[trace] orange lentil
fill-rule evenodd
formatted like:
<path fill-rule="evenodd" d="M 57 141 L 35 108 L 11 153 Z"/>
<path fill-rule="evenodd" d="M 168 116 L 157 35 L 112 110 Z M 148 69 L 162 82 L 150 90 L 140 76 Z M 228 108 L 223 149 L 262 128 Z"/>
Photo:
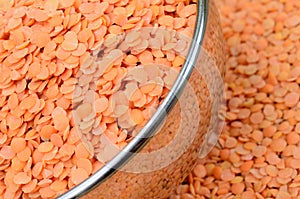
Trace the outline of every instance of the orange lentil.
<path fill-rule="evenodd" d="M 44 152 L 43 153 L 51 151 L 54 146 L 52 142 L 45 142 L 41 143 L 38 147 L 38 151 L 40 152 Z"/>
<path fill-rule="evenodd" d="M 291 145 L 296 144 L 300 141 L 300 137 L 297 133 L 293 131 L 293 132 L 290 133 L 286 136 L 287 144 Z"/>
<path fill-rule="evenodd" d="M 56 115 L 53 119 L 54 124 L 54 128 L 59 131 L 62 131 L 66 129 L 69 124 L 69 119 L 64 115 Z"/>
<path fill-rule="evenodd" d="M 141 110 L 137 109 L 133 109 L 132 111 L 131 109 L 130 116 L 132 120 L 135 124 L 141 124 L 144 120 L 143 114 Z"/>
<path fill-rule="evenodd" d="M 266 153 L 267 149 L 265 146 L 258 146 L 254 148 L 253 148 L 252 152 L 255 157 L 260 157 L 264 155 Z"/>
<path fill-rule="evenodd" d="M 144 51 L 140 54 L 139 54 L 138 58 L 142 64 L 149 64 L 153 63 L 153 56 L 151 52 L 149 51 Z"/>
<path fill-rule="evenodd" d="M 37 179 L 34 179 L 32 180 L 28 183 L 22 186 L 22 191 L 25 193 L 29 193 L 35 190 L 35 189 L 37 185 L 37 181 L 38 183 Z"/>
<path fill-rule="evenodd" d="M 271 152 L 273 153 L 269 153 L 266 155 L 266 159 L 269 164 L 273 164 L 274 165 L 279 163 L 280 161 L 280 159 L 275 153 Z"/>
<path fill-rule="evenodd" d="M 44 139 L 50 139 L 51 135 L 55 133 L 56 131 L 56 129 L 51 125 L 47 125 L 43 126 L 40 132 L 39 131 L 40 136 Z"/>
<path fill-rule="evenodd" d="M 21 172 L 17 173 L 14 177 L 14 183 L 19 184 L 26 184 L 30 182 L 31 180 L 31 176 L 29 176 L 25 173 L 24 172 Z"/>
<path fill-rule="evenodd" d="M 80 183 L 88 177 L 88 174 L 86 170 L 82 168 L 78 168 L 76 169 L 71 171 L 70 178 L 70 179 L 74 184 L 78 184 Z"/>
<path fill-rule="evenodd" d="M 266 168 L 266 172 L 269 176 L 274 177 L 276 177 L 278 174 L 278 170 L 275 166 L 271 165 L 267 165 Z"/>
<path fill-rule="evenodd" d="M 275 134 L 276 130 L 276 127 L 274 126 L 269 126 L 263 129 L 263 133 L 265 137 L 271 137 Z"/>
<path fill-rule="evenodd" d="M 72 6 L 75 2 L 75 0 L 67 0 L 63 1 L 59 1 L 61 4 L 62 8 L 66 8 Z"/>
<path fill-rule="evenodd" d="M 48 33 L 41 31 L 33 31 L 31 35 L 30 40 L 33 44 L 37 44 L 36 45 L 41 48 L 46 46 L 47 44 L 48 43 L 49 43 L 51 39 Z"/>
<path fill-rule="evenodd" d="M 263 114 L 260 112 L 256 112 L 252 114 L 251 113 L 250 120 L 253 124 L 258 124 L 262 122 L 264 118 Z"/>
<path fill-rule="evenodd" d="M 54 181 L 50 186 L 50 187 L 53 191 L 58 192 L 65 190 L 65 189 L 67 186 L 67 181 L 65 180 L 61 180 L 63 181 Z"/>
<path fill-rule="evenodd" d="M 294 170 L 291 168 L 285 168 L 283 169 L 278 172 L 278 176 L 284 178 L 288 178 L 292 175 Z"/>
<path fill-rule="evenodd" d="M 24 167 L 30 170 L 13 174 L 4 168 L 6 178 L 0 182 L 6 182 L 11 188 L 0 194 L 5 198 L 20 198 L 23 192 L 29 194 L 22 197 L 42 198 L 55 197 L 57 192 L 64 191 L 88 177 L 91 170 L 89 162 L 93 159 L 74 130 L 70 129 L 72 124 L 70 110 L 72 103 L 62 99 L 71 99 L 72 87 L 59 89 L 65 80 L 74 75 L 79 65 L 90 52 L 92 47 L 100 46 L 103 38 L 109 33 L 117 34 L 124 30 L 156 22 L 161 25 L 176 29 L 189 29 L 195 19 L 196 5 L 189 2 L 168 0 L 163 7 L 158 3 L 139 2 L 122 7 L 118 6 L 120 2 L 112 0 L 100 3 L 92 1 L 88 3 L 75 0 L 51 0 L 41 4 L 21 1 L 4 1 L 0 6 L 1 13 L 14 13 L 3 16 L 6 34 L 0 34 L 0 57 L 4 57 L 3 65 L 9 65 L 14 71 L 0 76 L 0 84 L 6 81 L 8 87 L 2 88 L 1 105 L 5 110 L 1 115 L 1 131 L 5 136 L 0 150 L 1 166 L 18 170 Z M 216 2 L 220 8 L 224 33 L 228 51 L 226 82 L 227 93 L 238 100 L 227 100 L 230 110 L 227 115 L 230 124 L 225 127 L 223 132 L 226 136 L 221 145 L 226 149 L 217 149 L 199 163 L 193 171 L 192 178 L 200 188 L 191 188 L 188 184 L 186 191 L 181 194 L 181 198 L 222 198 L 226 198 L 230 191 L 242 198 L 269 198 L 274 197 L 291 198 L 292 192 L 290 179 L 284 180 L 284 176 L 298 176 L 299 164 L 296 146 L 299 140 L 300 125 L 295 124 L 300 121 L 298 85 L 300 81 L 297 69 L 297 33 L 300 21 L 296 11 L 300 4 L 295 1 L 226 1 L 222 0 Z M 129 66 L 135 66 L 138 62 L 168 64 L 179 68 L 184 62 L 183 58 L 166 53 L 167 59 L 163 58 L 165 53 L 160 50 L 148 50 L 134 55 L 127 55 L 123 62 Z M 109 113 L 108 96 L 94 103 L 97 114 L 107 114 L 103 121 L 114 122 Z M 136 107 L 130 107 L 130 116 L 135 124 L 142 124 L 145 119 L 141 110 Z M 144 95 L 158 96 L 163 93 L 163 86 L 140 88 Z M 265 173 L 279 178 L 260 180 L 255 177 L 262 175 L 250 168 L 262 167 Z M 65 164 L 59 161 L 61 157 L 71 160 L 74 156 L 81 168 L 69 168 L 71 161 Z M 53 163 L 53 178 L 41 180 L 31 179 L 50 175 L 52 168 L 49 162 Z M 288 118 L 284 116 L 288 109 L 295 111 L 295 115 Z M 109 67 L 106 77 L 109 81 L 115 76 Z M 142 99 L 137 99 L 131 106 L 146 104 Z M 93 172 L 103 165 L 98 162 L 93 164 Z M 240 174 L 242 178 L 236 183 L 231 184 Z M 107 84 L 103 91 L 107 92 L 112 88 Z M 147 13 L 142 17 L 134 17 L 140 13 Z M 112 23 L 119 24 L 118 28 L 112 28 Z M 130 45 L 141 42 L 136 38 Z M 296 86 L 287 86 L 289 82 L 294 82 Z M 164 12 L 172 11 L 172 15 L 164 14 Z M 50 80 L 53 76 L 58 78 L 54 81 Z M 39 92 L 39 97 L 31 96 Z M 258 95 L 259 91 L 266 95 Z M 57 106 L 62 108 L 57 112 Z M 28 132 L 28 128 L 35 129 Z"/>
<path fill-rule="evenodd" d="M 206 170 L 204 166 L 199 164 L 199 165 L 196 166 L 193 171 L 194 175 L 200 178 L 204 178 L 206 175 Z"/>
<path fill-rule="evenodd" d="M 61 136 L 58 134 L 52 134 L 50 138 L 50 140 L 55 146 L 60 147 L 63 145 L 63 141 Z"/>
<path fill-rule="evenodd" d="M 214 166 L 213 173 L 213 174 L 216 179 L 220 179 L 221 177 L 222 172 L 222 168 L 218 166 L 216 166 L 215 168 Z"/>
<path fill-rule="evenodd" d="M 58 177 L 62 174 L 64 168 L 64 164 L 61 162 L 60 162 L 56 164 L 53 169 L 53 176 L 57 178 Z"/>
<path fill-rule="evenodd" d="M 39 181 L 37 185 L 42 188 L 42 187 L 46 187 L 49 186 L 52 181 L 49 179 L 43 179 Z"/>
<path fill-rule="evenodd" d="M 230 137 L 228 137 L 225 142 L 225 147 L 230 148 L 234 148 L 236 146 L 237 142 L 238 141 L 234 138 Z"/>
<path fill-rule="evenodd" d="M 87 150 L 85 146 L 81 143 L 77 145 L 75 149 L 75 155 L 78 159 L 81 158 L 87 158 L 91 155 L 90 154 Z"/>
<path fill-rule="evenodd" d="M 299 45 L 299 41 L 293 38 L 294 34 L 300 23 L 300 18 L 296 6 L 300 3 L 290 2 L 259 1 L 253 2 L 248 0 L 236 1 L 229 1 L 221 0 L 216 2 L 220 10 L 224 36 L 227 44 L 226 48 L 228 56 L 226 62 L 227 68 L 225 81 L 227 98 L 227 123 L 219 140 L 221 146 L 215 147 L 218 152 L 211 153 L 197 164 L 208 168 L 217 168 L 212 176 L 212 186 L 201 181 L 198 186 L 204 187 L 214 195 L 206 198 L 228 198 L 232 197 L 245 198 L 296 198 L 299 194 L 294 191 L 295 187 L 299 188 L 299 184 L 292 183 L 294 176 L 299 176 L 299 139 L 300 125 L 296 125 L 300 120 L 295 114 L 299 111 L 299 71 L 298 62 L 295 58 L 299 53 L 289 50 Z M 221 186 L 226 182 L 217 175 L 227 170 L 221 166 L 227 165 L 227 161 L 237 177 L 242 176 L 239 182 L 230 186 L 230 194 Z M 226 141 L 228 137 L 237 140 L 237 144 L 229 150 L 232 155 L 236 152 L 240 155 L 240 159 L 235 163 L 236 158 L 226 158 Z M 203 194 L 199 194 L 199 198 L 207 197 Z M 192 180 L 198 179 L 194 174 Z M 285 63 L 280 66 L 281 61 Z M 181 198 L 180 194 L 175 195 Z M 278 10 L 283 7 L 283 11 Z"/>
<path fill-rule="evenodd" d="M 76 50 L 72 51 L 72 55 L 77 56 L 81 56 L 86 52 L 87 48 L 85 44 L 81 43 L 79 43 Z"/>
<path fill-rule="evenodd" d="M 192 5 L 188 5 L 182 8 L 178 13 L 180 17 L 185 18 L 191 15 L 196 13 L 196 5 L 194 4 L 190 4 Z"/>
<path fill-rule="evenodd" d="M 15 156 L 12 160 L 11 164 L 11 168 L 16 171 L 22 171 L 25 166 L 25 164 L 27 163 L 23 162 L 16 157 Z"/>
<path fill-rule="evenodd" d="M 243 193 L 243 192 L 245 188 L 245 184 L 241 182 L 242 183 L 236 183 L 231 186 L 231 190 L 233 194 L 239 194 Z"/>
<path fill-rule="evenodd" d="M 43 168 L 43 163 L 42 162 L 38 162 L 33 166 L 32 171 L 32 175 L 35 177 L 39 176 L 39 175 L 41 172 Z"/>
<path fill-rule="evenodd" d="M 18 153 L 17 152 L 17 156 L 20 161 L 27 162 L 29 159 L 32 153 L 31 152 L 30 148 L 27 146 L 27 147 Z"/>
<path fill-rule="evenodd" d="M 283 139 L 280 138 L 280 139 L 273 140 L 270 146 L 272 150 L 276 152 L 280 152 L 284 150 L 287 145 L 287 142 Z"/>
<path fill-rule="evenodd" d="M 230 151 L 228 149 L 224 149 L 220 151 L 220 158 L 223 160 L 227 160 L 228 159 L 230 155 Z"/>
<path fill-rule="evenodd" d="M 82 168 L 85 169 L 85 170 L 88 174 L 89 176 L 92 172 L 92 164 L 89 159 L 83 158 L 81 158 L 77 160 L 76 164 L 78 168 Z"/>
<path fill-rule="evenodd" d="M 11 144 L 11 149 L 16 153 L 20 152 L 24 150 L 26 146 L 26 142 L 24 138 L 18 138 L 16 137 L 12 139 Z"/>
<path fill-rule="evenodd" d="M 77 49 L 78 45 L 78 41 L 76 32 L 70 31 L 68 32 L 64 35 L 64 40 L 62 44 L 61 45 L 62 48 L 67 51 L 72 51 L 76 49 Z"/>
<path fill-rule="evenodd" d="M 235 176 L 230 169 L 227 169 L 223 171 L 220 177 L 221 177 L 221 180 L 225 181 L 229 181 L 233 180 Z"/>
<path fill-rule="evenodd" d="M 260 131 L 254 131 L 252 134 L 252 138 L 257 142 L 261 142 L 263 139 L 263 133 Z"/>
<path fill-rule="evenodd" d="M 46 21 L 48 18 L 48 16 L 45 11 L 35 8 L 30 8 L 26 13 L 28 17 L 33 18 L 37 21 L 41 22 L 42 21 Z"/>
<path fill-rule="evenodd" d="M 3 146 L 0 151 L 0 156 L 4 159 L 12 159 L 15 155 L 15 154 L 11 148 L 10 146 Z"/>
<path fill-rule="evenodd" d="M 166 15 L 159 17 L 158 22 L 160 25 L 167 26 L 172 26 L 173 24 L 173 20 L 174 20 L 172 16 Z"/>
<path fill-rule="evenodd" d="M 39 192 L 42 198 L 51 198 L 55 196 L 56 194 L 56 192 L 49 187 L 51 186 L 47 186 L 45 187 L 41 187 L 39 190 Z"/>
<path fill-rule="evenodd" d="M 255 192 L 249 191 L 244 192 L 242 194 L 242 198 L 249 199 L 255 199 L 256 197 L 254 193 Z"/>
<path fill-rule="evenodd" d="M 75 146 L 67 143 L 62 146 L 61 147 L 59 151 L 60 154 L 63 155 L 69 156 L 73 154 L 75 149 Z"/>
<path fill-rule="evenodd" d="M 296 92 L 293 92 L 289 93 L 285 96 L 284 101 L 286 105 L 286 106 L 291 107 L 295 106 L 299 101 L 300 97 L 300 94 Z"/>
<path fill-rule="evenodd" d="M 25 98 L 20 102 L 20 105 L 21 109 L 28 109 L 32 108 L 35 104 L 35 101 L 33 97 L 31 96 L 29 96 Z"/>

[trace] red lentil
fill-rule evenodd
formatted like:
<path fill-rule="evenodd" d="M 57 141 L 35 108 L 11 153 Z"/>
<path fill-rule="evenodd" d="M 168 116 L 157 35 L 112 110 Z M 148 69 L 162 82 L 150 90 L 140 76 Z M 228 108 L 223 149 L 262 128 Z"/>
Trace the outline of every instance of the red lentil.
<path fill-rule="evenodd" d="M 121 128 L 142 127 L 151 116 L 172 85 L 184 61 L 184 52 L 188 44 L 182 40 L 172 43 L 162 37 L 170 37 L 168 30 L 175 30 L 191 37 L 193 32 L 197 8 L 195 1 L 180 2 L 172 1 L 150 3 L 146 1 L 139 3 L 135 1 L 122 2 L 111 0 L 100 2 L 84 0 L 80 1 L 71 0 L 29 1 L 5 1 L 0 3 L 0 41 L 0 60 L 1 64 L 0 89 L 0 103 L 2 108 L 0 112 L 1 147 L 0 151 L 1 169 L 4 173 L 0 183 L 7 187 L 0 194 L 5 198 L 51 198 L 68 190 L 84 180 L 103 166 L 103 162 L 98 163 L 91 153 L 95 151 L 94 147 L 100 145 L 99 138 L 106 137 L 121 148 L 130 140 L 127 132 Z M 141 39 L 146 35 L 131 30 L 143 27 L 159 26 L 163 28 L 155 32 L 164 40 Z M 119 100 L 112 100 L 112 95 L 116 94 L 127 72 L 132 81 L 131 85 L 126 86 L 126 95 L 121 93 Z M 99 131 L 89 137 L 88 143 L 83 143 L 77 131 L 88 131 L 91 126 L 95 128 L 99 126 Z M 97 72 L 98 78 L 94 77 L 95 58 L 90 54 L 97 54 L 101 48 L 106 48 Z M 122 44 L 131 48 L 131 55 L 126 55 L 126 50 L 115 49 L 119 42 L 121 33 L 126 33 Z M 169 70 L 155 69 L 150 64 L 160 64 L 169 66 Z M 146 66 L 137 72 L 129 71 L 139 63 Z M 205 168 L 199 168 L 196 175 L 205 176 Z M 88 86 L 92 81 L 94 92 Z M 157 78 L 154 71 L 161 75 Z M 183 197 L 190 198 L 190 193 Z"/>
<path fill-rule="evenodd" d="M 231 0 L 222 0 L 217 2 L 220 11 L 224 34 L 227 45 L 228 58 L 226 63 L 227 69 L 225 78 L 227 98 L 227 113 L 226 117 L 227 123 L 219 140 L 220 146 L 216 146 L 208 156 L 200 161 L 188 178 L 198 182 L 193 185 L 195 190 L 204 189 L 213 195 L 207 195 L 201 192 L 188 192 L 196 198 L 241 198 L 245 199 L 256 198 L 297 198 L 300 185 L 298 181 L 300 160 L 298 143 L 300 129 L 299 120 L 299 95 L 299 65 L 297 59 L 299 43 L 298 30 L 300 22 L 300 17 L 297 11 L 300 7 L 299 3 L 295 1 L 280 1 L 261 0 L 257 1 L 243 0 L 239 1 Z M 208 175 L 200 179 L 196 174 L 195 170 L 200 167 L 204 166 Z M 211 178 L 209 184 L 204 183 L 207 178 Z"/>

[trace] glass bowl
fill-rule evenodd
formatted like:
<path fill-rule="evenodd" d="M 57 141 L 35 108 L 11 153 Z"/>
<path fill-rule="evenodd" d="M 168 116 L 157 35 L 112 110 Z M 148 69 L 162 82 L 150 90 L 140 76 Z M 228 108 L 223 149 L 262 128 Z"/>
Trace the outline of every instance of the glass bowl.
<path fill-rule="evenodd" d="M 102 198 L 106 199 L 115 198 L 127 198 L 131 199 L 140 198 L 167 198 L 172 192 L 186 177 L 194 167 L 199 157 L 204 157 L 216 142 L 222 127 L 224 115 L 222 107 L 224 100 L 224 91 L 223 82 L 225 57 L 224 46 L 218 12 L 213 2 L 209 0 L 198 0 L 196 24 L 194 33 L 185 62 L 172 88 L 155 113 L 148 122 L 124 149 L 98 171 L 83 182 L 57 198 L 84 198 L 89 199 Z"/>

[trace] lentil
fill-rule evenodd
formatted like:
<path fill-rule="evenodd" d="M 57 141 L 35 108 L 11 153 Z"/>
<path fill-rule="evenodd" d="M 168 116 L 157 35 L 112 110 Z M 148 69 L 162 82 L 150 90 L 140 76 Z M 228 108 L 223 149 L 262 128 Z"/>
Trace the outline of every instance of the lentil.
<path fill-rule="evenodd" d="M 245 199 L 256 198 L 295 198 L 299 195 L 293 191 L 299 188 L 298 178 L 293 176 L 299 176 L 299 126 L 299 118 L 296 113 L 299 113 L 299 71 L 298 61 L 292 57 L 297 56 L 297 50 L 299 46 L 299 41 L 293 39 L 295 30 L 300 25 L 300 17 L 298 11 L 300 4 L 292 1 L 277 1 L 261 0 L 257 1 L 243 0 L 239 1 L 231 0 L 222 0 L 217 3 L 221 13 L 221 17 L 228 56 L 226 64 L 227 68 L 225 80 L 227 97 L 227 123 L 219 139 L 220 146 L 216 146 L 208 156 L 201 159 L 189 177 L 193 181 L 198 180 L 193 185 L 197 193 L 188 192 L 196 198 L 241 198 Z M 207 176 L 200 178 L 196 175 L 198 168 L 204 166 Z M 200 187 L 213 195 L 208 195 L 198 191 Z M 210 183 L 206 185 L 205 180 L 210 177 Z M 283 43 L 287 44 L 288 48 L 282 47 Z"/>
<path fill-rule="evenodd" d="M 95 161 L 99 154 L 93 154 L 97 146 L 105 147 L 101 140 L 108 139 L 121 148 L 125 146 L 136 132 L 130 134 L 128 129 L 141 128 L 152 115 L 173 84 L 184 61 L 188 43 L 177 36 L 171 36 L 170 32 L 174 29 L 179 33 L 192 37 L 197 9 L 195 1 L 181 2 L 172 1 L 152 3 L 138 3 L 134 1 L 123 2 L 111 0 L 102 2 L 66 0 L 50 0 L 45 2 L 29 1 L 5 1 L 0 3 L 0 49 L 1 75 L 0 80 L 1 128 L 1 170 L 6 172 L 0 180 L 6 187 L 0 195 L 6 198 L 52 198 L 70 189 L 84 180 L 103 166 L 103 162 Z M 135 29 L 143 31 L 141 27 L 162 27 L 155 32 L 155 38 L 150 38 L 150 32 L 143 34 Z M 123 94 L 120 82 L 125 79 L 131 82 L 126 85 Z M 83 143 L 81 139 L 85 132 L 94 132 L 87 137 L 87 142 Z M 196 173 L 201 177 L 205 175 L 203 167 Z M 154 67 L 162 64 L 168 68 Z M 190 193 L 183 196 L 190 199 Z M 105 149 L 103 155 L 105 160 L 106 155 Z M 130 50 L 130 55 L 125 54 Z"/>

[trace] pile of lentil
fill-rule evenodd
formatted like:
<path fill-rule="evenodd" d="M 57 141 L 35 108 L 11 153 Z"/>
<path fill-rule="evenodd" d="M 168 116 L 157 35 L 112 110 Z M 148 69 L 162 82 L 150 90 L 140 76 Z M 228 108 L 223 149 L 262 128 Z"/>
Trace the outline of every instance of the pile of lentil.
<path fill-rule="evenodd" d="M 206 158 L 199 160 L 198 164 L 183 184 L 178 187 L 171 199 L 202 199 L 207 198 L 256 199 L 273 198 L 284 199 L 299 198 L 300 182 L 300 105 L 299 101 L 300 91 L 300 17 L 299 13 L 300 1 L 296 0 L 284 0 L 280 1 L 264 0 L 253 1 L 249 0 L 221 0 L 216 2 L 220 12 L 224 35 L 227 46 L 226 76 L 225 81 L 227 104 L 226 124 L 220 137 L 219 143 Z"/>
<path fill-rule="evenodd" d="M 128 68 L 133 68 L 139 65 L 155 64 L 169 67 L 178 72 L 185 59 L 175 49 L 187 50 L 186 41 L 171 42 L 172 37 L 157 30 L 158 27 L 170 31 L 175 31 L 190 38 L 193 33 L 196 15 L 196 2 L 187 0 L 150 0 L 78 0 L 1 0 L 0 5 L 0 126 L 0 198 L 52 198 L 67 191 L 87 178 L 102 166 L 103 162 L 97 160 L 89 150 L 91 146 L 81 140 L 76 128 L 75 117 L 79 120 L 78 126 L 82 130 L 99 125 L 103 131 L 88 140 L 92 147 L 98 145 L 102 135 L 109 139 L 118 147 L 123 148 L 128 141 L 127 131 L 120 128 L 113 115 L 114 108 L 118 109 L 118 117 L 122 116 L 124 106 L 117 108 L 119 104 L 111 105 L 111 95 L 117 90 L 118 80 L 122 79 Z M 124 128 L 135 126 L 141 127 L 152 116 L 147 107 L 152 105 L 157 106 L 168 92 L 177 73 L 171 72 L 166 72 L 165 76 L 158 77 L 157 82 L 139 87 L 137 93 L 132 93 L 126 115 L 132 119 L 130 125 L 122 120 Z M 124 38 L 125 46 L 133 48 L 130 54 L 114 47 L 120 33 L 143 27 L 153 27 L 162 34 L 159 38 L 162 43 L 155 41 L 154 46 L 143 38 L 146 34 L 127 34 Z M 100 52 L 103 46 L 107 49 L 105 57 L 97 63 L 92 56 L 94 52 Z M 156 81 L 147 76 L 138 76 L 133 84 L 135 89 L 139 83 L 147 83 L 148 79 Z M 95 112 L 90 111 L 92 105 L 88 103 L 91 98 L 80 98 L 83 91 L 94 99 Z M 84 102 L 76 108 L 75 116 L 72 114 L 74 107 L 74 102 Z M 144 74 L 145 71 L 132 71 L 126 75 Z M 94 79 L 88 74 L 98 74 L 100 79 Z M 95 117 L 99 118 L 93 124 L 89 121 Z M 87 92 L 89 86 L 97 89 Z"/>

